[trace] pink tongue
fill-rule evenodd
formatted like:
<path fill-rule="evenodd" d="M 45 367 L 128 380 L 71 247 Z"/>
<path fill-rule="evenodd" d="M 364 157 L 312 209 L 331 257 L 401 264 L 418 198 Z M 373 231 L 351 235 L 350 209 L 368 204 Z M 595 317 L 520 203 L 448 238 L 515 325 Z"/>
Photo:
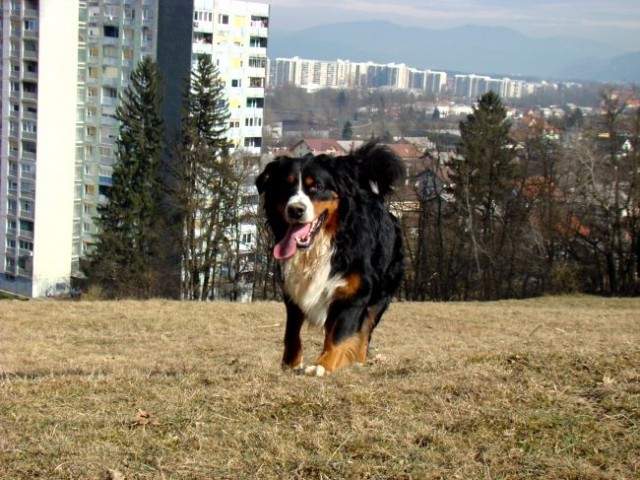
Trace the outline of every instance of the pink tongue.
<path fill-rule="evenodd" d="M 284 238 L 277 244 L 275 246 L 273 250 L 274 257 L 279 260 L 288 259 L 296 253 L 297 247 L 296 237 L 303 238 L 307 237 L 311 228 L 311 222 L 306 224 L 295 224 L 290 226 L 288 231 Z"/>

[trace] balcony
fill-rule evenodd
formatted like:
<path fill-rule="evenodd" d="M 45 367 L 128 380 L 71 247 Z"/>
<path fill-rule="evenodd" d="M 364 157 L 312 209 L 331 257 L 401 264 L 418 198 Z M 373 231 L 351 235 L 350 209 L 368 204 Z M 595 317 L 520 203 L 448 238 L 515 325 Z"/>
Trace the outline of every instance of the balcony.
<path fill-rule="evenodd" d="M 38 51 L 36 50 L 26 50 L 26 48 L 23 52 L 23 58 L 26 59 L 33 60 L 37 60 L 38 58 Z"/>
<path fill-rule="evenodd" d="M 241 127 L 240 132 L 240 136 L 245 137 L 262 137 L 262 126 L 247 127 L 245 126 L 246 127 Z"/>
<path fill-rule="evenodd" d="M 27 140 L 31 140 L 35 141 L 37 139 L 37 135 L 36 132 L 26 131 L 23 130 L 22 133 L 22 139 Z"/>
<path fill-rule="evenodd" d="M 38 38 L 38 31 L 29 29 L 30 30 L 23 30 L 23 38 L 28 39 L 32 39 L 37 40 Z"/>
<path fill-rule="evenodd" d="M 24 219 L 33 220 L 34 218 L 34 212 L 32 211 L 28 211 L 22 210 L 20 213 L 20 218 Z"/>

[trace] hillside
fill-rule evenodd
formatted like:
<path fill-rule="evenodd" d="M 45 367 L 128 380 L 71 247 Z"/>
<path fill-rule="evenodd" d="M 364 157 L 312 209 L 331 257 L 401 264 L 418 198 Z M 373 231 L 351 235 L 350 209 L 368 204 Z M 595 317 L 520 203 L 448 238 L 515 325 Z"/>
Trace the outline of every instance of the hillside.
<path fill-rule="evenodd" d="M 284 307 L 279 304 L 180 303 L 167 301 L 127 302 L 2 301 L 0 313 L 0 478 L 202 479 L 221 478 L 377 479 L 444 478 L 635 478 L 639 470 L 640 332 L 637 315 L 640 299 L 607 299 L 591 297 L 559 297 L 532 300 L 482 303 L 395 303 L 375 334 L 374 360 L 367 365 L 321 378 L 300 377 L 282 373 L 279 367 Z M 322 345 L 319 333 L 304 331 L 308 359 L 312 359 Z"/>
<path fill-rule="evenodd" d="M 637 63 L 619 74 L 613 65 L 628 62 L 620 51 L 612 47 L 593 41 L 560 36 L 552 38 L 532 38 L 505 27 L 483 27 L 471 25 L 448 29 L 404 27 L 389 22 L 367 21 L 325 25 L 292 32 L 270 31 L 269 54 L 271 58 L 299 56 L 303 58 L 327 60 L 342 59 L 361 62 L 368 61 L 379 63 L 404 63 L 414 68 L 478 74 L 535 77 L 546 79 L 564 79 L 640 81 Z"/>

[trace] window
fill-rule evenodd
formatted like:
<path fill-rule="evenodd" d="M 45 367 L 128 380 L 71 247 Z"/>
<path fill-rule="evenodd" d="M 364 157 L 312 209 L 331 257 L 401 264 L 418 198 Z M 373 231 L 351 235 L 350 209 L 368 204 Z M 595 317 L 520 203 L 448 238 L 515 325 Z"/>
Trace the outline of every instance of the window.
<path fill-rule="evenodd" d="M 37 94 L 37 84 L 33 83 L 24 82 L 23 85 L 23 90 L 25 93 L 36 94 Z"/>
<path fill-rule="evenodd" d="M 264 108 L 264 98 L 255 98 L 251 97 L 253 98 L 247 98 L 246 107 L 249 108 Z"/>
<path fill-rule="evenodd" d="M 22 163 L 21 166 L 21 171 L 23 176 L 31 176 L 35 175 L 35 165 L 34 165 L 30 163 Z"/>
<path fill-rule="evenodd" d="M 112 45 L 105 45 L 103 48 L 103 56 L 106 58 L 117 58 L 118 56 L 119 50 L 116 46 Z"/>
<path fill-rule="evenodd" d="M 33 251 L 33 242 L 23 240 L 19 240 L 19 248 L 24 250 Z"/>
<path fill-rule="evenodd" d="M 262 138 L 260 137 L 249 137 L 244 139 L 244 146 L 247 147 L 255 147 L 253 148 L 261 147 L 262 142 Z"/>
<path fill-rule="evenodd" d="M 258 27 L 267 28 L 268 26 L 268 17 L 256 16 L 252 15 L 251 18 L 251 26 L 254 27 Z"/>
<path fill-rule="evenodd" d="M 117 97 L 117 88 L 107 86 L 103 86 L 102 89 L 102 95 L 103 99 L 116 99 Z"/>
<path fill-rule="evenodd" d="M 229 16 L 225 14 L 218 14 L 218 23 L 221 24 L 229 24 Z"/>
<path fill-rule="evenodd" d="M 117 68 L 112 66 L 107 66 L 103 67 L 103 76 L 106 78 L 117 78 L 119 73 Z"/>
<path fill-rule="evenodd" d="M 103 28 L 103 33 L 104 37 L 111 38 L 118 38 L 119 36 L 119 28 L 116 26 L 108 25 L 104 25 Z"/>
<path fill-rule="evenodd" d="M 264 88 L 264 78 L 256 77 L 251 77 L 250 80 L 250 88 Z"/>
<path fill-rule="evenodd" d="M 241 85 L 241 80 L 239 79 L 232 79 L 231 84 L 232 87 L 240 87 Z"/>
<path fill-rule="evenodd" d="M 120 15 L 120 7 L 115 5 L 105 5 L 104 8 L 104 13 L 106 18 L 112 21 L 117 19 Z"/>
<path fill-rule="evenodd" d="M 22 125 L 22 131 L 26 133 L 37 133 L 37 129 L 36 122 L 31 120 L 23 120 Z"/>
<path fill-rule="evenodd" d="M 23 152 L 35 154 L 36 152 L 36 143 L 34 142 L 24 141 L 23 140 L 22 145 Z"/>
<path fill-rule="evenodd" d="M 153 34 L 151 30 L 147 28 L 144 28 L 142 32 L 142 42 L 145 43 L 152 43 L 153 39 Z"/>
<path fill-rule="evenodd" d="M 37 24 L 36 20 L 30 19 L 25 19 L 24 22 L 24 30 L 27 31 L 36 31 L 37 29 Z"/>
<path fill-rule="evenodd" d="M 250 41 L 249 45 L 250 47 L 265 48 L 267 47 L 267 38 L 265 37 L 250 37 Z"/>
<path fill-rule="evenodd" d="M 24 40 L 24 48 L 25 52 L 36 53 L 37 51 L 37 44 L 35 41 L 31 40 Z"/>
<path fill-rule="evenodd" d="M 258 117 L 259 118 L 246 118 L 245 121 L 245 126 L 251 127 L 256 126 L 261 126 L 262 124 L 262 119 Z"/>
<path fill-rule="evenodd" d="M 249 60 L 249 67 L 256 68 L 265 68 L 266 66 L 266 57 L 250 57 Z"/>
<path fill-rule="evenodd" d="M 19 223 L 20 225 L 20 230 L 24 232 L 33 232 L 34 230 L 34 223 L 31 221 L 20 219 Z"/>
<path fill-rule="evenodd" d="M 25 61 L 24 64 L 26 72 L 30 73 L 34 73 L 34 74 L 38 72 L 38 69 L 37 62 L 29 61 Z"/>

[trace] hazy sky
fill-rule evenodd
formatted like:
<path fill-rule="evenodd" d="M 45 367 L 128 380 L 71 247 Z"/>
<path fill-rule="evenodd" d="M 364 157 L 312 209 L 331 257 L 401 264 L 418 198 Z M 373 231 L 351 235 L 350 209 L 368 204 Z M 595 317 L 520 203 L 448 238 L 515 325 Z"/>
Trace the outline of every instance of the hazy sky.
<path fill-rule="evenodd" d="M 428 28 L 447 28 L 470 24 L 476 25 L 508 27 L 532 37 L 572 36 L 597 40 L 628 51 L 640 51 L 640 0 L 269 0 L 253 0 L 258 2 L 271 4 L 271 27 L 283 30 L 295 30 L 315 25 L 363 20 L 387 20 L 404 26 L 422 26 Z"/>

